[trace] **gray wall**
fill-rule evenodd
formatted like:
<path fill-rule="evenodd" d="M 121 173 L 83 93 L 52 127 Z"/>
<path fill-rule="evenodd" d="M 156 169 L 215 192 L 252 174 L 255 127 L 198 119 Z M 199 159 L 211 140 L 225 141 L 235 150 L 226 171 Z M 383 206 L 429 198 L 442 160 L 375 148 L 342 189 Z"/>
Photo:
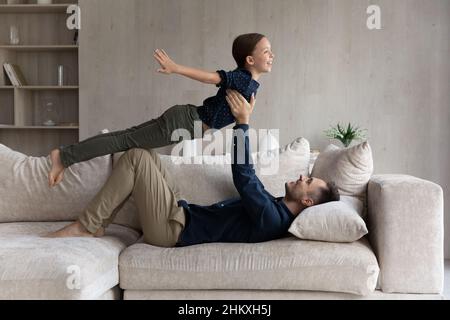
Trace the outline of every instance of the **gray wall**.
<path fill-rule="evenodd" d="M 231 54 L 232 40 L 239 34 L 254 31 L 267 34 L 276 56 L 272 73 L 262 77 L 256 110 L 252 119 L 252 126 L 258 128 L 280 128 L 280 143 L 284 144 L 299 136 L 307 137 L 313 148 L 322 149 L 329 143 L 322 133 L 331 123 L 352 121 L 367 129 L 374 156 L 375 173 L 405 173 L 431 180 L 443 186 L 446 204 L 450 203 L 450 50 L 450 1 L 446 0 L 304 0 L 226 0 L 80 0 L 82 27 L 80 37 L 80 138 L 84 139 L 104 128 L 112 130 L 122 129 L 157 116 L 170 106 L 181 103 L 201 104 L 204 98 L 214 94 L 217 88 L 176 76 L 164 76 L 155 72 L 158 66 L 151 54 L 156 47 L 164 48 L 178 63 L 210 70 L 235 68 Z M 379 4 L 382 15 L 382 30 L 368 30 L 366 26 L 366 7 L 371 4 Z M 450 213 L 446 207 L 446 243 L 449 243 Z M 446 256 L 450 258 L 450 246 L 446 245 Z"/>

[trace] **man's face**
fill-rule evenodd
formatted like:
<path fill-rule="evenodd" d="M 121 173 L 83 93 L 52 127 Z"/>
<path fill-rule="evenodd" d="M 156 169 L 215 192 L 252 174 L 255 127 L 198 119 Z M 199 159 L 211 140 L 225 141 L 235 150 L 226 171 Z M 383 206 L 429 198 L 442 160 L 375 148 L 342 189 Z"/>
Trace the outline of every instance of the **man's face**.
<path fill-rule="evenodd" d="M 305 205 L 310 206 L 315 204 L 304 200 L 311 199 L 311 194 L 314 194 L 314 192 L 318 192 L 320 188 L 327 189 L 327 185 L 325 181 L 321 179 L 312 177 L 304 177 L 300 175 L 299 179 L 295 181 L 287 182 L 285 183 L 286 197 L 287 199 L 301 202 Z"/>

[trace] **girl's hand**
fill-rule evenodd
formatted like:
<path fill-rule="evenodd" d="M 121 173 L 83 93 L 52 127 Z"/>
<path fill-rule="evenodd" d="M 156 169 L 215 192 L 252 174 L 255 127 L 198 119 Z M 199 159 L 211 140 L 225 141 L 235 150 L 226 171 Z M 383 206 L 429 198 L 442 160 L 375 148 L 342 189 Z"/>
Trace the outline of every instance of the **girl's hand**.
<path fill-rule="evenodd" d="M 165 74 L 170 74 L 176 72 L 177 66 L 177 65 L 167 54 L 164 50 L 160 49 L 156 49 L 154 53 L 154 57 L 158 62 L 160 64 L 161 68 L 157 70 L 157 72 Z"/>

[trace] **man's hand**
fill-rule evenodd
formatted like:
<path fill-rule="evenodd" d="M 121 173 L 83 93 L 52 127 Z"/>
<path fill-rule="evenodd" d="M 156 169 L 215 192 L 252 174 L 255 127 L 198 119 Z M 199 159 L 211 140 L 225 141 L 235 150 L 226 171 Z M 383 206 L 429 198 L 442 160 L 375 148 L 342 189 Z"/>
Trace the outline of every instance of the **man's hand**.
<path fill-rule="evenodd" d="M 165 74 L 170 74 L 176 72 L 178 66 L 167 54 L 164 50 L 160 49 L 156 49 L 154 53 L 154 57 L 159 63 L 161 67 L 161 68 L 157 70 L 157 72 Z"/>
<path fill-rule="evenodd" d="M 255 104 L 256 100 L 253 94 L 249 104 L 244 97 L 238 92 L 234 90 L 227 90 L 227 94 L 226 99 L 230 107 L 232 113 L 236 120 L 236 124 L 248 124 L 249 122 L 250 116 L 253 111 Z"/>

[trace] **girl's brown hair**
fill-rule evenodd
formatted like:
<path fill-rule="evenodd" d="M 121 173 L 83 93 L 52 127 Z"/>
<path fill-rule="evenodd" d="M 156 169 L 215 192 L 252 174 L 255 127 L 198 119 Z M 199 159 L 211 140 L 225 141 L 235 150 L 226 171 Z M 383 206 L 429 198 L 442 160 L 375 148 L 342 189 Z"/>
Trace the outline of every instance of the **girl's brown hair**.
<path fill-rule="evenodd" d="M 266 36 L 258 33 L 249 33 L 240 35 L 234 40 L 232 50 L 232 54 L 239 68 L 244 68 L 246 63 L 246 57 L 252 55 L 257 43 Z"/>

